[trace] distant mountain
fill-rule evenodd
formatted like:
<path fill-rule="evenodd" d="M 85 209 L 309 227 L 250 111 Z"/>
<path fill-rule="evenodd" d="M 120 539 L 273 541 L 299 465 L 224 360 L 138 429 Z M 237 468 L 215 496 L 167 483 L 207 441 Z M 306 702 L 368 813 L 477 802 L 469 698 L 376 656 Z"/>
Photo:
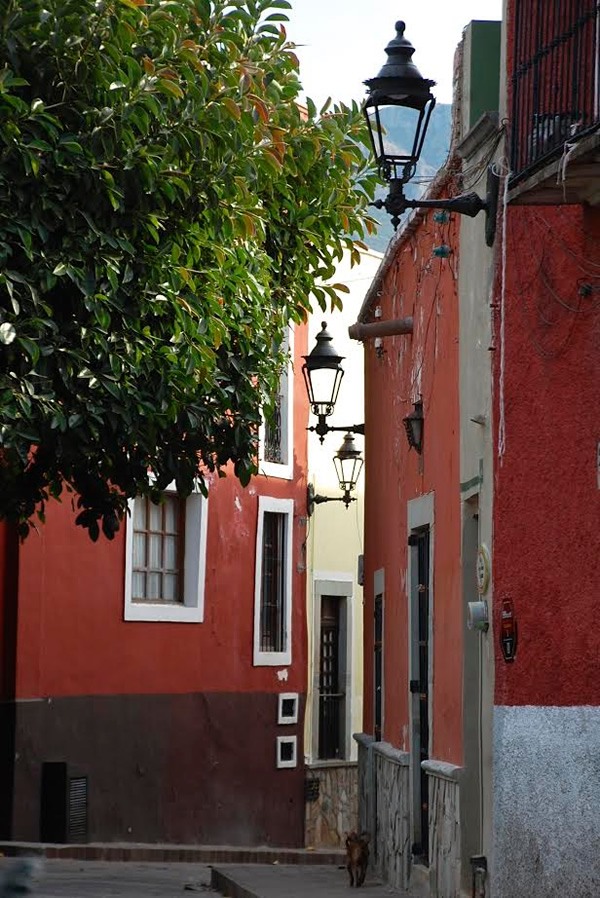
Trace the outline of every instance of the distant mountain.
<path fill-rule="evenodd" d="M 434 108 L 426 135 L 425 142 L 414 180 L 406 186 L 406 195 L 414 199 L 423 194 L 427 188 L 429 182 L 446 161 L 449 152 L 451 132 L 451 104 L 439 104 Z M 401 108 L 391 109 L 387 124 L 388 133 L 394 144 L 403 149 L 412 147 L 415 132 L 410 129 L 412 122 L 404 120 Z M 380 222 L 377 234 L 369 236 L 366 241 L 371 248 L 381 252 L 385 251 L 394 232 L 388 215 L 385 210 L 372 209 L 373 216 Z M 388 192 L 387 186 L 383 183 L 377 193 L 377 198 L 384 199 Z M 425 183 L 422 179 L 428 179 Z"/>

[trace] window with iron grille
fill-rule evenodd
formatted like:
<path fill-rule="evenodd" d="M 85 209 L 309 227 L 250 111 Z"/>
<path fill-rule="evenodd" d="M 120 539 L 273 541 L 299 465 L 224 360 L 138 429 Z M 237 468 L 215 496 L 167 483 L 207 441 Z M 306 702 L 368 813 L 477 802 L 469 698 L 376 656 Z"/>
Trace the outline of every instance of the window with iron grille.
<path fill-rule="evenodd" d="M 259 497 L 259 512 L 257 533 L 255 597 L 254 665 L 291 663 L 291 539 L 293 511 L 293 500 L 273 499 L 269 497 Z"/>
<path fill-rule="evenodd" d="M 174 490 L 166 490 L 161 504 L 155 504 L 145 497 L 138 497 L 129 503 L 130 514 L 127 524 L 127 536 L 125 582 L 125 620 L 132 620 L 197 622 L 203 620 L 207 501 L 200 493 L 182 499 Z"/>
<path fill-rule="evenodd" d="M 284 610 L 285 588 L 284 576 L 285 548 L 285 515 L 274 512 L 265 512 L 263 522 L 261 606 L 260 627 L 260 649 L 264 652 L 282 652 L 285 645 Z"/>
<path fill-rule="evenodd" d="M 291 330 L 284 342 L 283 351 L 290 354 L 288 365 L 282 372 L 271 412 L 265 419 L 260 434 L 260 450 L 261 472 L 271 476 L 291 478 L 293 471 L 292 459 L 293 439 L 293 405 L 291 393 L 293 382 L 291 358 L 293 346 L 293 333 Z"/>
<path fill-rule="evenodd" d="M 281 392 L 281 381 L 280 383 L 280 389 L 276 397 L 272 414 L 265 422 L 264 459 L 268 462 L 275 464 L 284 464 L 286 455 L 283 442 L 283 431 L 282 427 L 283 423 L 285 395 Z"/>

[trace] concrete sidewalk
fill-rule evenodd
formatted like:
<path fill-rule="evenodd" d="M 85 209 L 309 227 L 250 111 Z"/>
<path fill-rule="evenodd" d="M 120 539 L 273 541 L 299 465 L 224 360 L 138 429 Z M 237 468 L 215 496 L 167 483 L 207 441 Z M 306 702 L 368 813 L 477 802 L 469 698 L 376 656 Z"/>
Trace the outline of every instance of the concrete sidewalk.
<path fill-rule="evenodd" d="M 0 881 L 8 868 L 21 863 L 24 856 L 34 856 L 38 861 L 32 898 L 184 898 L 184 892 L 211 892 L 234 898 L 350 898 L 356 893 L 350 889 L 343 852 L 321 853 L 304 851 L 292 852 L 293 861 L 282 862 L 290 857 L 289 850 L 217 848 L 182 846 L 111 846 L 112 851 L 106 856 L 108 846 L 77 846 L 105 857 L 101 860 L 84 857 L 83 851 L 74 857 L 58 857 L 53 853 L 59 846 L 21 845 L 17 851 L 15 843 L 4 843 L 9 850 L 0 855 Z M 425 883 L 406 892 L 395 890 L 379 881 L 371 868 L 356 898 L 428 898 L 429 892 Z M 222 857 L 220 861 L 199 860 L 211 853 Z"/>
<path fill-rule="evenodd" d="M 413 888 L 409 891 L 394 890 L 382 883 L 369 871 L 365 883 L 358 893 L 350 889 L 348 875 L 344 865 L 283 865 L 275 863 L 270 865 L 260 864 L 243 865 L 237 864 L 212 866 L 211 887 L 228 898 L 309 898 L 348 898 L 356 893 L 361 898 L 383 898 L 389 896 L 412 898 L 427 898 L 429 892 L 425 884 Z"/>
<path fill-rule="evenodd" d="M 210 883 L 211 871 L 207 865 L 183 863 L 148 863 L 109 861 L 52 860 L 38 857 L 36 870 L 26 881 L 29 892 L 22 888 L 17 894 L 30 894 L 32 898 L 184 898 L 188 892 L 204 893 L 214 898 Z M 0 858 L 0 894 L 4 894 L 2 886 L 3 879 L 11 869 L 23 864 L 23 858 Z"/>

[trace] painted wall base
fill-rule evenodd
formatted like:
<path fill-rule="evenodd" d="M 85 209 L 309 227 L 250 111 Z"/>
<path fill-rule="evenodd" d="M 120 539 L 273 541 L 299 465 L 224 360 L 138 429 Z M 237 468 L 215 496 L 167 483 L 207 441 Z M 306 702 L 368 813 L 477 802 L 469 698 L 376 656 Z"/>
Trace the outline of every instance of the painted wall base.
<path fill-rule="evenodd" d="M 192 844 L 265 845 L 302 848 L 304 839 L 304 775 L 301 712 L 298 725 L 277 725 L 278 695 L 266 693 L 212 693 L 179 695 L 129 695 L 44 699 L 16 703 L 11 840 L 38 841 L 40 837 L 41 779 L 42 762 L 63 761 L 88 780 L 88 841 L 158 842 Z M 298 766 L 285 769 L 276 768 L 276 737 L 296 735 Z"/>
<path fill-rule="evenodd" d="M 494 710 L 494 842 L 491 895 L 495 898 L 561 898 L 565 896 L 591 896 L 600 895 L 600 707 L 569 707 L 497 706 Z"/>

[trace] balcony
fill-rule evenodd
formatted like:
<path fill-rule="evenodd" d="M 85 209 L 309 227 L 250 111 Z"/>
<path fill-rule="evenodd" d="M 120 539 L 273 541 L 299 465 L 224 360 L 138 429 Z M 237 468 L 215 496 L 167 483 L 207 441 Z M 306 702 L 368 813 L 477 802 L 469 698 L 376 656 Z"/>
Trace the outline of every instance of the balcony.
<path fill-rule="evenodd" d="M 600 0 L 562 0 L 556 3 L 545 0 L 514 0 L 514 61 L 511 85 L 512 104 L 510 118 L 511 128 L 509 201 L 520 204 L 600 203 Z"/>

